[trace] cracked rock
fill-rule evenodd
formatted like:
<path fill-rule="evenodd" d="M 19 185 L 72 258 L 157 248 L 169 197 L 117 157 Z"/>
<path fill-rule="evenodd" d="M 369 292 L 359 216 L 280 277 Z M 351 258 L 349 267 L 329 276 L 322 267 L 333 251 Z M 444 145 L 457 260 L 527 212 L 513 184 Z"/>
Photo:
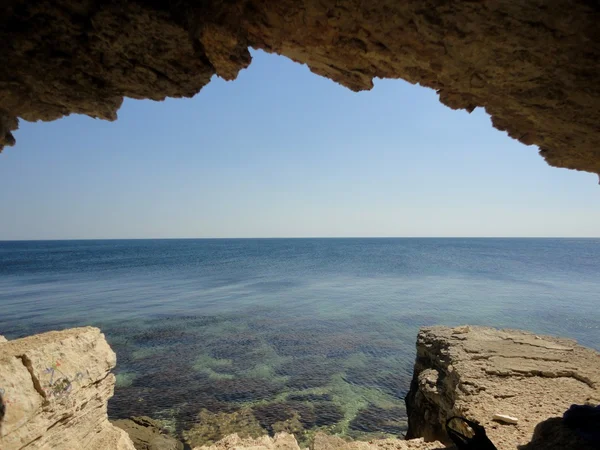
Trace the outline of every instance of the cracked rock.
<path fill-rule="evenodd" d="M 456 415 L 477 421 L 485 427 L 488 435 L 499 450 L 514 450 L 518 446 L 530 443 L 536 426 L 555 417 L 560 417 L 573 404 L 600 403 L 600 354 L 571 340 L 537 335 L 521 331 L 471 326 L 467 334 L 448 327 L 421 328 L 417 342 L 417 355 L 411 389 L 406 399 L 409 422 L 408 437 L 423 437 L 427 440 L 439 440 L 447 444 L 451 442 L 445 432 L 444 425 L 447 419 Z M 519 417 L 517 423 L 511 422 L 511 427 L 503 426 L 494 421 L 499 412 L 505 417 Z M 526 448 L 533 450 L 546 448 L 539 439 Z M 431 382 L 424 382 L 433 373 L 438 373 L 434 391 Z M 576 447 L 563 447 L 584 449 L 579 442 Z"/>
<path fill-rule="evenodd" d="M 44 449 L 67 450 L 77 449 L 100 450 L 108 449 L 121 450 L 135 450 L 131 441 L 124 431 L 111 425 L 107 416 L 107 402 L 114 392 L 115 376 L 109 371 L 115 366 L 116 357 L 98 328 L 86 327 L 56 332 L 50 332 L 1 343 L 0 362 L 0 388 L 5 406 L 5 415 L 0 432 L 0 448 L 4 450 L 23 449 Z"/>

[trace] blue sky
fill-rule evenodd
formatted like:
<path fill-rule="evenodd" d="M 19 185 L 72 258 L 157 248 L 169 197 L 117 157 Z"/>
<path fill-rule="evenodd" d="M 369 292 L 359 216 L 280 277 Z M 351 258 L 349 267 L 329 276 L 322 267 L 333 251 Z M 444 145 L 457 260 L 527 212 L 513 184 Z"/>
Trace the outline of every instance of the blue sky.
<path fill-rule="evenodd" d="M 169 99 L 164 102 L 125 100 L 117 122 L 107 122 L 74 115 L 51 123 L 21 123 L 16 147 L 6 149 L 0 156 L 0 239 L 59 239 L 84 238 L 388 236 L 576 236 L 600 237 L 600 189 L 596 175 L 549 167 L 537 153 L 537 147 L 526 147 L 493 128 L 488 116 L 481 108 L 470 114 L 441 106 L 434 91 L 399 80 L 376 80 L 373 91 L 354 93 L 282 57 L 255 51 L 252 65 L 231 83 L 216 78 L 193 99 Z"/>

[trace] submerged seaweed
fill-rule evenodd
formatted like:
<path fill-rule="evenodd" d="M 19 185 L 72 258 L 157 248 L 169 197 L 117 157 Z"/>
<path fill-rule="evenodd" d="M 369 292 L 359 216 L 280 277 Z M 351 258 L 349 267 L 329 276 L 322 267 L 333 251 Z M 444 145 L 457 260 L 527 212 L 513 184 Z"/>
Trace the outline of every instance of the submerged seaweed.
<path fill-rule="evenodd" d="M 366 408 L 360 410 L 356 417 L 350 423 L 350 429 L 367 433 L 380 432 L 399 436 L 406 432 L 407 428 L 407 424 L 404 419 L 405 415 L 405 410 L 399 407 L 393 408 L 382 408 L 375 405 L 370 405 Z"/>
<path fill-rule="evenodd" d="M 410 384 L 410 364 L 395 356 L 403 351 L 394 343 L 392 331 L 387 337 L 384 329 L 373 323 L 373 331 L 356 333 L 339 327 L 332 320 L 284 321 L 272 312 L 262 317 L 241 319 L 235 316 L 214 318 L 208 317 L 161 318 L 132 327 L 120 327 L 108 331 L 119 359 L 116 394 L 109 404 L 109 415 L 115 418 L 144 415 L 171 421 L 179 433 L 198 443 L 209 443 L 223 432 L 239 427 L 270 434 L 285 431 L 306 436 L 312 430 L 327 428 L 343 434 L 368 435 L 373 433 L 398 434 L 403 430 L 402 422 L 405 418 L 402 398 Z"/>

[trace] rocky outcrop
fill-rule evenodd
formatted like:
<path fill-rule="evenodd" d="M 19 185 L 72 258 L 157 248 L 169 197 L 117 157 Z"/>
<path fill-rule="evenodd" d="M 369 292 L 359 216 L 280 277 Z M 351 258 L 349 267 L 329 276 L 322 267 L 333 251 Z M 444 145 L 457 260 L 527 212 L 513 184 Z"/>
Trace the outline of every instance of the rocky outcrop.
<path fill-rule="evenodd" d="M 463 416 L 481 423 L 499 450 L 516 449 L 519 444 L 528 450 L 563 448 L 592 449 L 561 423 L 562 414 L 573 404 L 600 404 L 600 356 L 597 352 L 577 345 L 575 341 L 531 334 L 519 331 L 466 326 L 457 328 L 435 327 L 422 329 L 418 336 L 415 368 L 411 389 L 406 399 L 409 422 L 408 437 L 423 437 L 427 440 L 438 440 L 449 443 L 444 427 L 446 419 L 455 415 Z"/>
<path fill-rule="evenodd" d="M 113 425 L 127 432 L 133 443 L 136 450 L 184 450 L 184 444 L 166 433 L 159 421 L 143 416 L 141 417 L 132 417 L 128 419 L 121 419 L 112 421 Z"/>
<path fill-rule="evenodd" d="M 437 450 L 445 447 L 438 442 L 426 442 L 422 439 L 415 439 L 408 441 L 397 439 L 389 439 L 375 440 L 367 442 L 359 441 L 348 441 L 344 440 L 339 437 L 317 432 L 310 446 L 310 450 Z M 193 450 L 300 450 L 298 443 L 293 435 L 283 432 L 275 435 L 273 438 L 266 436 L 258 438 L 241 438 L 236 434 L 231 435 L 210 446 L 197 447 Z"/>
<path fill-rule="evenodd" d="M 450 443 L 444 429 L 446 418 L 457 415 L 482 423 L 498 449 L 547 450 L 569 449 L 594 450 L 593 446 L 560 418 L 571 404 L 600 404 L 600 354 L 570 340 L 536 335 L 520 331 L 465 326 L 454 328 L 441 327 L 423 328 L 419 334 L 414 375 L 407 399 L 409 422 L 408 440 L 387 439 L 364 442 L 346 440 L 317 432 L 310 445 L 310 450 L 434 450 Z M 144 417 L 116 421 L 114 427 L 106 417 L 107 401 L 113 395 L 115 376 L 109 372 L 115 365 L 115 356 L 99 329 L 87 327 L 37 335 L 11 341 L 0 341 L 0 385 L 5 415 L 0 424 L 0 448 L 5 449 L 180 450 L 184 444 L 168 436 L 157 421 Z M 247 412 L 225 415 L 205 413 L 199 417 L 198 427 L 186 433 L 188 444 L 207 443 L 199 450 L 301 450 L 294 436 L 285 432 L 259 437 L 263 430 L 253 415 Z M 247 437 L 232 434 L 216 442 L 226 433 L 247 429 Z M 292 425 L 282 420 L 282 427 L 271 427 L 276 432 Z"/>
<path fill-rule="evenodd" d="M 374 78 L 401 78 L 436 90 L 445 105 L 470 111 L 481 106 L 491 115 L 494 126 L 528 145 L 538 145 L 542 155 L 550 165 L 600 173 L 600 28 L 599 3 L 586 0 L 481 1 L 387 0 L 341 2 L 334 0 L 233 0 L 229 1 L 155 0 L 105 0 L 84 2 L 73 0 L 6 0 L 0 7 L 0 42 L 9 43 L 0 47 L 0 147 L 14 144 L 18 118 L 31 121 L 56 119 L 73 112 L 113 121 L 124 97 L 159 100 L 169 97 L 192 97 L 216 74 L 230 81 L 251 62 L 249 47 L 277 53 L 308 65 L 312 71 L 357 91 L 372 88 Z"/>
<path fill-rule="evenodd" d="M 107 402 L 114 392 L 115 376 L 109 371 L 115 366 L 116 358 L 99 329 L 87 327 L 55 332 L 50 332 L 10 341 L 0 344 L 0 388 L 3 395 L 6 412 L 0 431 L 0 448 L 4 450 L 23 449 L 45 449 L 68 450 L 76 449 L 97 450 L 135 450 L 132 442 L 124 431 L 111 425 L 107 417 Z"/>

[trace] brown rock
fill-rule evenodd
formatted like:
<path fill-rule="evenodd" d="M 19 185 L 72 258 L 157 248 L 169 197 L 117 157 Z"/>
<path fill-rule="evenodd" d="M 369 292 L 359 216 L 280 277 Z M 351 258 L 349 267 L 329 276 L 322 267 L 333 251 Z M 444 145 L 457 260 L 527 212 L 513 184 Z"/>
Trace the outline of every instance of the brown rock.
<path fill-rule="evenodd" d="M 421 439 L 416 439 L 409 441 L 397 439 L 391 439 L 373 440 L 368 442 L 358 441 L 347 441 L 338 437 L 318 432 L 315 436 L 312 444 L 309 450 L 436 450 L 444 448 L 439 442 L 426 442 Z M 216 443 L 210 446 L 197 447 L 193 450 L 300 450 L 297 441 L 293 435 L 286 433 L 278 433 L 272 438 L 265 436 L 255 439 L 250 438 L 246 439 L 240 438 L 237 434 L 231 435 Z"/>
<path fill-rule="evenodd" d="M 284 432 L 292 434 L 300 433 L 305 429 L 297 414 L 291 418 L 284 420 L 276 422 L 272 425 L 272 428 L 275 433 L 279 433 Z"/>
<path fill-rule="evenodd" d="M 323 433 L 316 433 L 311 450 L 438 450 L 446 447 L 439 442 L 426 442 L 422 439 L 403 440 L 399 439 L 376 439 L 368 442 L 362 441 L 347 441 L 337 436 L 328 435 Z"/>
<path fill-rule="evenodd" d="M 216 74 L 230 81 L 250 63 L 248 46 L 279 54 L 308 65 L 312 71 L 356 91 L 372 88 L 374 78 L 401 78 L 436 90 L 443 104 L 456 109 L 485 108 L 497 128 L 528 145 L 539 145 L 541 155 L 554 166 L 600 173 L 600 28 L 600 7 L 590 0 L 475 1 L 389 0 L 339 2 L 335 0 L 234 0 L 230 1 L 102 0 L 90 3 L 72 0 L 7 0 L 0 7 L 0 42 L 11 44 L 0 46 L 0 147 L 16 143 L 12 133 L 18 126 L 18 117 L 29 121 L 54 120 L 72 112 L 114 121 L 124 96 L 160 100 L 166 97 L 192 97 Z"/>
<path fill-rule="evenodd" d="M 113 425 L 127 432 L 137 450 L 183 450 L 184 446 L 183 443 L 164 432 L 161 423 L 148 417 L 133 417 L 129 419 L 123 419 L 112 421 Z"/>
<path fill-rule="evenodd" d="M 126 433 L 110 424 L 107 417 L 107 403 L 114 390 L 115 376 L 109 372 L 116 362 L 115 354 L 108 345 L 102 333 L 97 328 L 85 327 L 56 332 L 51 332 L 14 340 L 1 344 L 0 361 L 0 383 L 6 410 L 0 433 L 0 446 L 3 450 L 24 449 L 45 449 L 68 450 L 76 449 L 97 450 L 111 449 L 120 450 L 135 450 Z"/>
<path fill-rule="evenodd" d="M 527 446 L 528 450 L 551 448 L 544 445 L 548 427 L 541 425 L 549 419 L 560 416 L 573 404 L 600 403 L 600 355 L 595 351 L 579 346 L 575 341 L 536 335 L 520 331 L 471 326 L 467 329 L 441 327 L 423 328 L 419 334 L 417 344 L 417 356 L 411 389 L 406 399 L 409 422 L 408 437 L 423 437 L 427 440 L 435 439 L 449 443 L 444 427 L 447 418 L 457 415 L 478 421 L 485 427 L 488 435 L 499 450 L 511 449 L 530 443 L 535 428 L 544 435 Z M 493 420 L 497 414 L 518 419 L 516 424 Z M 571 439 L 571 445 L 560 448 L 582 448 Z M 557 433 L 564 437 L 572 434 L 558 430 Z"/>
<path fill-rule="evenodd" d="M 265 435 L 255 438 L 242 438 L 235 434 L 230 435 L 215 443 L 209 446 L 195 447 L 194 450 L 300 450 L 297 442 L 293 435 L 285 433 L 279 433 L 272 438 Z"/>

